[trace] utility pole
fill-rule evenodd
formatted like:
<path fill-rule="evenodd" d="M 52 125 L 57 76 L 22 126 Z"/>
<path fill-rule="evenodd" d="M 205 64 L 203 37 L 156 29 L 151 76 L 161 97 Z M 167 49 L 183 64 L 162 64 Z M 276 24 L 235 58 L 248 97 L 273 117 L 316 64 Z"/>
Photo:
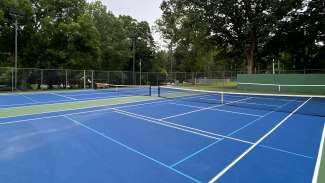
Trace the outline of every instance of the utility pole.
<path fill-rule="evenodd" d="M 170 73 L 174 72 L 173 71 L 173 44 L 171 41 L 169 49 L 170 55 Z"/>
<path fill-rule="evenodd" d="M 16 17 L 15 22 L 15 84 L 14 84 L 16 91 L 17 89 L 17 83 L 18 69 L 17 71 L 18 63 L 18 57 L 17 59 L 18 55 L 18 21 Z"/>
<path fill-rule="evenodd" d="M 140 69 L 140 87 L 142 84 L 142 60 L 141 58 L 139 63 Z"/>
<path fill-rule="evenodd" d="M 272 72 L 274 76 L 275 74 L 275 59 L 273 58 L 272 62 L 273 60 L 272 65 Z"/>
<path fill-rule="evenodd" d="M 18 18 L 21 18 L 25 16 L 25 13 L 17 10 L 15 9 L 9 9 L 9 15 L 13 18 L 15 19 L 15 62 L 14 66 L 15 70 L 14 68 L 15 74 L 14 83 L 14 87 L 17 91 L 17 83 L 18 71 L 17 67 L 18 69 Z"/>
<path fill-rule="evenodd" d="M 134 36 L 133 39 L 133 85 L 136 85 L 136 78 L 135 69 L 136 55 L 136 35 L 132 35 Z"/>

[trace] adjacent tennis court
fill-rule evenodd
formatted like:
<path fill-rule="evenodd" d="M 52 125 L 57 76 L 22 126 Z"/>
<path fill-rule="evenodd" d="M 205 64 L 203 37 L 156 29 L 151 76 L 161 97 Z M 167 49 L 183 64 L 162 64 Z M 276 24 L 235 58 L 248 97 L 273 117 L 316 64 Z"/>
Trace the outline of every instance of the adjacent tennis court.
<path fill-rule="evenodd" d="M 223 93 L 166 87 L 148 87 L 121 88 L 98 90 L 82 90 L 66 92 L 21 93 L 0 95 L 0 179 L 4 182 L 56 182 L 171 182 L 223 182 L 227 183 L 242 182 L 287 182 L 304 183 L 317 181 L 320 163 L 325 117 L 325 98 L 308 96 L 268 95 L 236 93 Z"/>

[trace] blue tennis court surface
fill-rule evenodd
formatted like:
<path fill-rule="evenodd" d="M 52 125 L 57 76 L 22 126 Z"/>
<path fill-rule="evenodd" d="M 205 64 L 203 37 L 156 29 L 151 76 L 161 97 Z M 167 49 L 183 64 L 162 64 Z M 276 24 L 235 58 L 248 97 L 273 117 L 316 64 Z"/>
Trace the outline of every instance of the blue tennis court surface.
<path fill-rule="evenodd" d="M 306 113 L 312 109 L 324 108 L 325 100 L 317 98 L 271 97 L 246 96 L 242 95 L 232 96 L 225 96 L 226 103 L 213 102 L 219 100 L 219 96 L 204 94 L 196 95 L 192 94 L 170 99 L 153 97 L 151 101 L 133 103 L 63 111 L 12 117 L 0 119 L 0 182 L 13 183 L 29 182 L 36 183 L 52 182 L 56 183 L 85 182 L 161 182 L 165 183 L 196 182 L 211 182 L 234 183 L 240 182 L 261 183 L 276 183 L 283 182 L 308 183 L 314 180 L 324 128 L 325 114 Z M 6 108 L 76 101 L 93 100 L 100 98 L 110 98 L 127 97 L 131 95 L 97 91 L 78 91 L 72 92 L 0 95 L 0 108 Z M 199 98 L 200 102 L 192 100 Z"/>
<path fill-rule="evenodd" d="M 137 95 L 150 95 L 151 89 L 148 87 L 140 87 L 136 88 L 117 88 L 97 90 L 87 90 L 83 91 L 81 90 L 65 92 L 64 91 L 58 92 L 46 92 L 30 93 L 26 93 L 10 94 L 0 95 L 0 108 L 15 107 L 27 106 L 45 104 L 61 103 L 68 102 L 83 101 L 100 99 L 115 98 L 127 97 Z"/>

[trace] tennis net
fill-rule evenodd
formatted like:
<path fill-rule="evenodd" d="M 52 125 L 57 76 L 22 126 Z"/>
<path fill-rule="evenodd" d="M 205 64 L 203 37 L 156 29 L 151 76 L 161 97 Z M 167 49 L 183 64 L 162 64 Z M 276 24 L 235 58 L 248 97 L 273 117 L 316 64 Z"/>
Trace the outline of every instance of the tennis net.
<path fill-rule="evenodd" d="M 225 92 L 211 91 L 199 90 L 183 88 L 178 88 L 172 87 L 160 86 L 158 89 L 158 93 L 159 97 L 171 100 L 175 100 L 183 102 L 190 102 L 203 103 L 207 104 L 212 107 L 229 106 L 239 108 L 268 111 L 274 111 L 281 112 L 290 113 L 294 111 L 300 106 L 304 103 L 303 107 L 298 110 L 297 113 L 305 115 L 308 115 L 325 117 L 325 97 L 320 96 L 288 95 L 271 94 L 247 93 L 237 93 Z"/>
<path fill-rule="evenodd" d="M 144 86 L 126 85 L 114 85 L 110 84 L 100 85 L 97 84 L 97 90 L 99 90 L 105 92 L 113 92 L 117 94 L 134 96 L 151 96 L 151 86 Z"/>

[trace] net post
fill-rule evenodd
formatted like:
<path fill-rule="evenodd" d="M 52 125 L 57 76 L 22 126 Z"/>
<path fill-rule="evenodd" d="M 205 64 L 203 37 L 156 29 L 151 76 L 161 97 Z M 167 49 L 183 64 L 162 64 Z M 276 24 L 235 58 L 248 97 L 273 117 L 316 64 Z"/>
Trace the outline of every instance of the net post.
<path fill-rule="evenodd" d="M 149 96 L 152 96 L 152 87 L 153 86 L 149 85 Z"/>
<path fill-rule="evenodd" d="M 224 104 L 224 92 L 221 92 L 221 104 Z"/>
<path fill-rule="evenodd" d="M 158 97 L 161 97 L 161 88 L 159 84 L 158 87 Z"/>

